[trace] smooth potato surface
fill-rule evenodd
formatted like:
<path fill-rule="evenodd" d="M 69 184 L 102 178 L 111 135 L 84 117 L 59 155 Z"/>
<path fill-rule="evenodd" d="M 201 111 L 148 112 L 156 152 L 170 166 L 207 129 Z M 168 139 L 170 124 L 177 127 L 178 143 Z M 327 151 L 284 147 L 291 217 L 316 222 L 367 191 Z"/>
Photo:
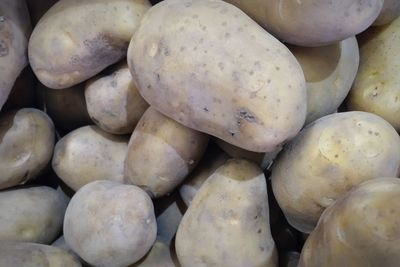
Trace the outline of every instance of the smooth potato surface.
<path fill-rule="evenodd" d="M 378 17 L 375 21 L 373 25 L 376 26 L 381 26 L 389 23 L 396 19 L 396 18 L 400 16 L 400 1 L 396 0 L 384 0 L 384 4 L 380 13 Z"/>

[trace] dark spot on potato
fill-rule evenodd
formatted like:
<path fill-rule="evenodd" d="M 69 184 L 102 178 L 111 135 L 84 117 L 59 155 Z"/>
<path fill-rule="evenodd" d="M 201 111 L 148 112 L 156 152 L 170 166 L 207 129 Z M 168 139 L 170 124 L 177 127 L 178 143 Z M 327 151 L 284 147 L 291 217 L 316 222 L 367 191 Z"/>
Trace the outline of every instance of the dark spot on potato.
<path fill-rule="evenodd" d="M 236 115 L 236 118 L 242 120 L 244 119 L 245 120 L 251 123 L 253 123 L 257 121 L 256 117 L 249 111 L 245 109 L 240 109 Z"/>
<path fill-rule="evenodd" d="M 263 231 L 261 229 L 258 229 L 257 233 L 259 234 Z"/>
<path fill-rule="evenodd" d="M 149 83 L 147 86 L 147 89 L 152 89 L 152 87 Z"/>
<path fill-rule="evenodd" d="M 197 51 L 197 47 L 196 45 L 193 49 L 193 51 Z"/>
<path fill-rule="evenodd" d="M 255 220 L 259 217 L 258 216 L 259 215 L 254 216 L 254 220 Z"/>
<path fill-rule="evenodd" d="M 224 63 L 220 62 L 218 64 L 219 69 L 222 71 L 224 70 Z"/>
<path fill-rule="evenodd" d="M 230 33 L 225 33 L 225 38 L 229 38 L 230 37 Z"/>
<path fill-rule="evenodd" d="M 208 112 L 210 110 L 206 107 L 205 107 L 202 109 L 206 112 Z"/>
<path fill-rule="evenodd" d="M 182 26 L 178 29 L 181 31 L 184 31 L 185 28 Z"/>
<path fill-rule="evenodd" d="M 186 49 L 184 46 L 181 46 L 180 49 L 181 53 L 182 52 Z"/>
<path fill-rule="evenodd" d="M 111 87 L 114 87 L 114 89 L 117 85 L 117 81 L 116 80 L 112 80 L 111 83 Z"/>
<path fill-rule="evenodd" d="M 188 2 L 189 3 L 185 3 L 185 7 L 187 8 L 192 6 L 192 3 Z"/>
<path fill-rule="evenodd" d="M 334 154 L 336 155 L 333 157 L 338 158 L 339 157 L 338 154 Z"/>
<path fill-rule="evenodd" d="M 277 66 L 275 67 L 276 71 L 279 71 L 280 69 L 281 68 Z"/>
<path fill-rule="evenodd" d="M 160 82 L 160 74 L 159 73 L 155 73 L 156 77 L 156 81 L 159 82 Z"/>
<path fill-rule="evenodd" d="M 268 79 L 267 82 L 269 85 L 271 83 L 271 79 Z"/>
<path fill-rule="evenodd" d="M 249 74 L 251 77 L 254 73 L 254 71 L 250 71 Z"/>
<path fill-rule="evenodd" d="M 9 53 L 9 49 L 7 44 L 4 40 L 0 40 L 0 57 L 3 57 L 8 55 Z"/>
<path fill-rule="evenodd" d="M 227 22 L 225 21 L 220 25 L 225 26 L 227 26 Z"/>
<path fill-rule="evenodd" d="M 264 252 L 265 248 L 261 246 L 259 247 L 262 252 L 263 250 Z"/>
<path fill-rule="evenodd" d="M 207 27 L 203 25 L 202 24 L 201 29 L 204 31 L 206 31 Z"/>

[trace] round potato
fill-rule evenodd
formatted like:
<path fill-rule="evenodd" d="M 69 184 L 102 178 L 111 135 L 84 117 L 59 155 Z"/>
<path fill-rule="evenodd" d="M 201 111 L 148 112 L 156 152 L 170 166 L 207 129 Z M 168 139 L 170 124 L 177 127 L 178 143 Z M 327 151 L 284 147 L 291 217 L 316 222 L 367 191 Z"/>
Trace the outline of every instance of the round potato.
<path fill-rule="evenodd" d="M 85 97 L 89 114 L 93 121 L 101 128 L 107 132 L 115 134 L 125 134 L 132 133 L 136 125 L 149 106 L 139 93 L 126 63 L 117 65 L 111 72 L 94 78 L 86 84 L 85 93 Z"/>
<path fill-rule="evenodd" d="M 396 178 L 381 178 L 364 182 L 345 196 L 339 199 L 323 213 L 316 228 L 307 240 L 302 251 L 299 267 L 335 267 L 339 266 L 354 267 L 364 266 L 375 267 L 398 267 L 400 260 L 400 248 L 398 242 L 400 238 L 399 226 L 400 222 L 400 180 Z"/>
<path fill-rule="evenodd" d="M 57 89 L 70 87 L 86 80 L 95 75 L 108 66 L 121 60 L 125 55 L 131 37 L 143 15 L 152 5 L 146 0 L 60 0 L 49 9 L 36 25 L 29 41 L 29 61 L 33 70 L 40 81 L 49 88 Z"/>
<path fill-rule="evenodd" d="M 219 168 L 208 178 L 194 198 L 188 209 L 184 215 L 177 231 L 175 247 L 180 264 L 184 267 L 192 267 L 203 266 L 212 267 L 277 266 L 277 257 L 274 243 L 270 231 L 266 181 L 261 169 L 256 164 L 243 160 L 230 160 Z"/>
<path fill-rule="evenodd" d="M 391 22 L 400 16 L 400 1 L 396 0 L 384 0 L 384 4 L 382 9 L 378 17 L 375 21 L 373 25 L 374 26 L 379 26 L 387 24 Z"/>
<path fill-rule="evenodd" d="M 45 113 L 36 109 L 26 108 L 15 111 L 9 112 L 0 116 L 0 134 L 1 138 L 0 143 L 0 189 L 2 189 L 24 183 L 29 180 L 34 178 L 46 168 L 51 159 L 55 141 L 55 137 L 54 126 L 50 118 Z"/>
<path fill-rule="evenodd" d="M 313 47 L 322 46 L 334 43 L 355 35 L 367 29 L 374 21 L 377 17 L 383 5 L 383 0 L 342 0 L 338 1 L 326 0 L 298 0 L 294 1 L 270 0 L 224 0 L 237 6 L 263 26 L 272 34 L 278 38 L 288 43 L 306 47 L 311 46 Z"/>
<path fill-rule="evenodd" d="M 400 18 L 398 18 L 390 24 L 384 27 L 373 27 L 362 36 L 360 48 L 360 67 L 353 86 L 348 97 L 347 106 L 349 110 L 359 110 L 374 113 L 380 116 L 392 124 L 397 131 L 400 131 L 400 78 L 399 74 L 400 64 L 400 48 L 399 44 L 400 32 Z"/>
<path fill-rule="evenodd" d="M 186 127 L 167 117 L 150 107 L 144 114 L 131 136 L 125 161 L 125 182 L 134 184 L 144 189 L 153 197 L 161 197 L 173 191 L 194 168 L 200 160 L 206 149 L 209 138 L 208 135 L 201 133 Z"/>
<path fill-rule="evenodd" d="M 284 213 L 290 224 L 299 230 L 307 233 L 313 230 L 324 210 L 353 187 L 367 180 L 383 176 L 398 176 L 400 164 L 400 137 L 392 126 L 387 122 L 374 114 L 363 112 L 345 112 L 326 116 L 310 124 L 290 143 L 284 149 L 273 165 L 271 178 L 273 191 L 277 201 Z"/>
<path fill-rule="evenodd" d="M 84 185 L 96 180 L 111 180 L 121 182 L 123 181 L 124 161 L 127 152 L 128 144 L 128 137 L 124 136 L 117 136 L 106 133 L 96 126 L 85 126 L 71 132 L 58 141 L 55 147 L 52 163 L 52 166 L 56 174 L 71 188 L 76 191 Z"/>
<path fill-rule="evenodd" d="M 96 181 L 82 187 L 72 198 L 65 214 L 64 225 L 64 237 L 67 244 L 84 260 L 90 264 L 101 267 L 125 267 L 136 262 L 146 254 L 154 243 L 157 233 L 157 226 L 152 202 L 150 198 L 144 191 L 137 187 L 132 185 L 125 185 L 112 181 Z"/>
<path fill-rule="evenodd" d="M 289 139 L 295 136 L 304 124 L 306 113 L 306 88 L 304 75 L 298 62 L 286 47 L 237 8 L 220 0 L 195 1 L 191 0 L 166 0 L 151 8 L 144 17 L 133 37 L 128 52 L 128 63 L 141 94 L 148 103 L 163 114 L 170 117 L 188 127 L 212 135 L 241 148 L 256 152 L 271 152 Z"/>

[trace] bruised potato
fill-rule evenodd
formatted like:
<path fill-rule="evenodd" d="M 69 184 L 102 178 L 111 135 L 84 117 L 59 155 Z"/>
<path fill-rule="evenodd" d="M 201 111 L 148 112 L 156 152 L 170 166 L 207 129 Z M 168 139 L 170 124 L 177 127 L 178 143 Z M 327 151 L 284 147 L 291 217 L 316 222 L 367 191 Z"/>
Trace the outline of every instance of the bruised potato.
<path fill-rule="evenodd" d="M 152 202 L 149 196 L 142 190 L 138 187 L 131 185 L 126 185 L 111 181 L 96 181 L 82 187 L 72 198 L 66 210 L 64 222 L 64 237 L 67 245 L 83 259 L 91 265 L 107 267 L 125 267 L 136 262 L 147 253 L 155 241 L 157 232 L 157 226 Z"/>
<path fill-rule="evenodd" d="M 117 62 L 124 57 L 131 37 L 143 15 L 150 8 L 150 3 L 146 0 L 60 0 L 49 9 L 36 25 L 32 33 L 29 43 L 29 61 L 33 70 L 40 81 L 49 88 L 57 89 L 71 87 L 95 75 L 108 66 Z"/>
<path fill-rule="evenodd" d="M 191 0 L 165 0 L 155 6 L 145 15 L 133 37 L 128 50 L 128 63 L 142 96 L 153 107 L 165 115 L 190 128 L 207 133 L 246 150 L 257 152 L 271 152 L 289 139 L 296 135 L 304 123 L 306 112 L 306 92 L 305 79 L 299 63 L 286 47 L 237 8 L 220 0 L 195 1 Z"/>
<path fill-rule="evenodd" d="M 24 183 L 40 174 L 47 166 L 51 159 L 53 151 L 55 139 L 54 125 L 49 117 L 43 112 L 39 110 L 30 108 L 25 108 L 17 111 L 13 111 L 3 114 L 0 118 L 0 174 L 0 189 L 2 189 Z"/>
<path fill-rule="evenodd" d="M 398 175 L 400 164 L 400 137 L 392 126 L 387 122 L 374 114 L 363 112 L 345 112 L 326 116 L 310 124 L 301 131 L 299 135 L 286 146 L 274 163 L 271 178 L 273 191 L 277 201 L 284 213 L 290 224 L 299 230 L 307 233 L 312 231 L 323 211 L 352 188 L 364 181 L 383 176 L 392 177 Z"/>
<path fill-rule="evenodd" d="M 400 249 L 398 243 L 400 236 L 399 229 L 400 219 L 400 180 L 396 178 L 381 178 L 365 182 L 355 188 L 345 196 L 339 199 L 323 213 L 316 228 L 307 240 L 302 251 L 299 267 L 335 267 L 339 266 L 354 267 L 364 266 L 375 267 L 399 267 L 400 255 Z"/>
<path fill-rule="evenodd" d="M 384 4 L 380 13 L 378 17 L 375 21 L 373 25 L 374 26 L 379 26 L 387 24 L 391 22 L 400 16 L 400 1 L 396 0 L 384 0 Z"/>

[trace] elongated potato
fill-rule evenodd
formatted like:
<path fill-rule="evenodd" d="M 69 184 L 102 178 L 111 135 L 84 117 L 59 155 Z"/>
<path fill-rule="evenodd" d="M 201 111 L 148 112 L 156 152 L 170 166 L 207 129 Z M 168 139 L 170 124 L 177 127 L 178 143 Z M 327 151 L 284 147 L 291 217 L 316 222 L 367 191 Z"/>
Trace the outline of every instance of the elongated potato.
<path fill-rule="evenodd" d="M 123 181 L 124 161 L 128 146 L 128 138 L 125 136 L 117 136 L 106 133 L 96 126 L 85 126 L 73 131 L 58 141 L 55 147 L 52 163 L 52 166 L 56 174 L 71 188 L 76 191 L 84 185 L 96 180 L 111 180 L 121 182 Z"/>
<path fill-rule="evenodd" d="M 117 62 L 124 57 L 131 37 L 143 15 L 150 8 L 150 3 L 146 0 L 60 0 L 49 9 L 34 28 L 29 43 L 29 61 L 38 79 L 47 87 L 57 89 L 71 87 L 95 75 L 108 66 Z"/>
<path fill-rule="evenodd" d="M 291 225 L 303 232 L 309 232 L 313 230 L 324 210 L 353 187 L 367 180 L 383 176 L 398 176 L 400 166 L 400 137 L 392 126 L 387 122 L 374 114 L 363 112 L 345 112 L 326 116 L 309 125 L 290 143 L 284 149 L 273 165 L 271 178 L 273 191 L 277 201 Z"/>
<path fill-rule="evenodd" d="M 384 27 L 373 27 L 362 36 L 360 50 L 360 67 L 356 79 L 348 97 L 347 106 L 349 110 L 359 110 L 374 113 L 382 117 L 393 125 L 400 132 L 400 78 L 399 73 L 400 63 L 400 47 L 398 41 L 400 37 L 400 18 L 398 18 L 390 24 Z"/>
<path fill-rule="evenodd" d="M 387 24 L 391 22 L 400 16 L 400 1 L 396 0 L 384 0 L 384 4 L 380 13 L 378 17 L 375 21 L 373 25 L 374 26 L 379 26 Z"/>
<path fill-rule="evenodd" d="M 306 112 L 306 100 L 305 79 L 300 66 L 288 49 L 237 8 L 220 0 L 195 1 L 191 0 L 166 0 L 151 8 L 145 16 L 133 37 L 128 52 L 128 63 L 132 73 L 137 82 L 141 94 L 147 102 L 160 112 L 176 120 L 186 126 L 215 136 L 244 149 L 257 152 L 267 152 L 275 150 L 277 146 L 296 135 L 304 123 Z"/>
<path fill-rule="evenodd" d="M 132 133 L 136 125 L 149 106 L 139 93 L 137 88 L 133 80 L 127 64 L 124 62 L 114 67 L 113 71 L 104 75 L 100 75 L 94 78 L 87 83 L 85 89 L 85 98 L 90 116 L 95 123 L 106 132 L 117 134 L 125 134 Z"/>
<path fill-rule="evenodd" d="M 163 115 L 151 107 L 144 114 L 134 131 L 130 139 L 125 164 L 124 175 L 125 173 L 125 182 L 134 184 L 144 189 L 153 197 L 159 197 L 168 194 L 181 183 L 186 176 L 190 173 L 200 160 L 207 147 L 209 136 L 186 127 Z"/>
<path fill-rule="evenodd" d="M 53 151 L 55 139 L 54 126 L 49 117 L 41 111 L 36 109 L 27 108 L 22 110 L 8 112 L 0 117 L 0 134 L 1 138 L 0 143 L 0 189 L 2 189 L 24 183 L 40 174 L 50 162 Z"/>
<path fill-rule="evenodd" d="M 400 255 L 400 248 L 398 242 L 400 235 L 399 229 L 400 219 L 400 180 L 396 178 L 381 178 L 364 182 L 345 196 L 341 198 L 325 211 L 320 219 L 317 227 L 308 238 L 302 251 L 299 267 L 335 267 L 339 266 L 354 267 L 364 266 L 375 267 L 399 267 Z"/>
<path fill-rule="evenodd" d="M 230 160 L 220 167 L 202 186 L 184 215 L 177 232 L 175 245 L 178 258 L 182 267 L 189 267 L 206 266 L 210 267 L 277 266 L 275 245 L 270 233 L 267 192 L 265 177 L 260 168 L 256 165 L 245 160 Z"/>
<path fill-rule="evenodd" d="M 96 181 L 82 187 L 72 198 L 66 212 L 64 222 L 64 238 L 69 247 L 79 255 L 84 260 L 90 264 L 101 267 L 125 267 L 136 262 L 146 254 L 153 244 L 156 238 L 157 230 L 157 226 L 152 202 L 150 198 L 144 191 L 137 187 L 132 185 L 125 185 L 112 181 Z"/>

